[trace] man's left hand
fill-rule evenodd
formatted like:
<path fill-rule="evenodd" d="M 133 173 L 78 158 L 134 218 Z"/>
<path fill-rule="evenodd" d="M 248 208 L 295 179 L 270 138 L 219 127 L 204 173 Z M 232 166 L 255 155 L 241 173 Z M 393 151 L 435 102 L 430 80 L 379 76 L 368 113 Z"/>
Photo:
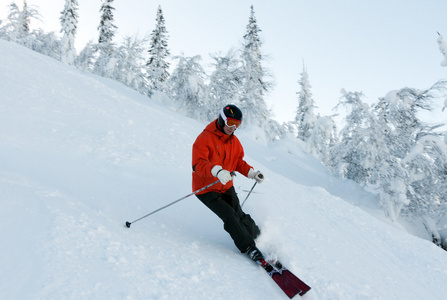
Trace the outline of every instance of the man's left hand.
<path fill-rule="evenodd" d="M 254 171 L 254 169 L 250 169 L 247 176 L 249 178 L 254 179 L 258 182 L 256 183 L 262 183 L 264 180 L 264 176 L 261 171 Z"/>

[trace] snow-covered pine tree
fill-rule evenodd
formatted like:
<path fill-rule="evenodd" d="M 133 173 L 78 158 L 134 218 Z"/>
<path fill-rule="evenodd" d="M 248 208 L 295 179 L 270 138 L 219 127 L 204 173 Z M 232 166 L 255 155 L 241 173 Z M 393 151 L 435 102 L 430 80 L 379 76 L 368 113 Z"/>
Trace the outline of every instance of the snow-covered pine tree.
<path fill-rule="evenodd" d="M 73 65 L 76 57 L 75 40 L 76 30 L 77 32 L 78 14 L 77 12 L 78 8 L 78 4 L 77 0 L 66 0 L 65 3 L 64 9 L 61 13 L 61 18 L 60 16 L 61 24 L 61 32 L 63 35 L 61 42 L 61 61 L 68 64 Z"/>
<path fill-rule="evenodd" d="M 207 88 L 205 84 L 206 77 L 206 73 L 200 63 L 201 59 L 200 55 L 192 57 L 177 56 L 173 58 L 179 61 L 178 63 L 171 76 L 170 76 L 168 85 L 169 87 L 169 94 L 179 108 L 185 112 L 187 116 L 200 120 L 206 120 L 207 118 L 206 114 L 207 112 L 206 106 L 208 94 L 207 93 Z"/>
<path fill-rule="evenodd" d="M 252 124 L 260 126 L 262 129 L 264 124 L 267 124 L 270 117 L 270 113 L 264 100 L 264 96 L 269 90 L 272 84 L 267 81 L 266 73 L 262 65 L 263 58 L 261 52 L 261 47 L 262 43 L 259 36 L 260 29 L 257 24 L 253 6 L 251 6 L 251 11 L 248 24 L 246 28 L 247 32 L 244 36 L 244 41 L 242 57 L 244 65 L 244 87 L 242 99 L 241 108 L 244 113 L 244 124 Z"/>
<path fill-rule="evenodd" d="M 3 24 L 3 20 L 0 19 L 0 38 L 3 39 L 7 40 L 7 36 L 6 31 L 2 24 Z"/>
<path fill-rule="evenodd" d="M 115 46 L 113 42 L 113 38 L 115 34 L 117 27 L 113 23 L 114 19 L 113 14 L 113 10 L 116 9 L 112 6 L 113 0 L 102 0 L 103 2 L 100 10 L 101 14 L 100 25 L 98 26 L 99 34 L 98 44 L 95 50 L 99 52 L 98 53 L 93 72 L 98 75 L 111 78 L 113 73 L 115 72 L 116 64 L 119 59 L 118 54 L 119 53 L 115 53 Z"/>
<path fill-rule="evenodd" d="M 239 106 L 244 76 L 241 66 L 241 61 L 237 58 L 235 53 L 233 50 L 229 50 L 225 56 L 217 54 L 212 55 L 214 70 L 210 77 L 209 90 L 210 99 L 207 106 L 208 114 L 208 120 L 210 121 L 216 118 L 218 111 L 224 106 L 231 103 Z"/>
<path fill-rule="evenodd" d="M 441 62 L 441 66 L 447 67 L 447 44 L 446 40 L 445 42 L 443 37 L 438 31 L 438 37 L 437 42 L 439 46 L 439 49 L 442 54 L 444 58 L 445 59 Z"/>
<path fill-rule="evenodd" d="M 297 130 L 298 138 L 306 142 L 310 136 L 313 129 L 317 121 L 317 117 L 314 112 L 315 107 L 316 109 L 315 103 L 312 97 L 311 88 L 307 71 L 304 66 L 301 74 L 301 78 L 299 82 L 300 90 L 297 94 L 298 94 L 299 103 L 295 119 L 295 123 L 297 124 Z"/>
<path fill-rule="evenodd" d="M 116 9 L 112 6 L 113 0 L 102 0 L 102 3 L 100 11 L 101 13 L 100 25 L 98 27 L 99 33 L 99 37 L 98 41 L 101 45 L 101 43 L 111 43 L 116 31 L 116 27 L 113 22 L 114 21 L 113 10 Z"/>
<path fill-rule="evenodd" d="M 369 119 L 368 105 L 362 101 L 363 94 L 360 92 L 347 92 L 343 90 L 343 95 L 336 107 L 344 106 L 351 110 L 346 117 L 346 124 L 340 132 L 340 141 L 331 151 L 331 166 L 335 173 L 344 178 L 348 178 L 360 183 L 365 182 L 368 175 L 366 170 L 362 163 L 364 158 L 363 149 L 358 145 L 364 143 L 364 129 L 367 128 Z"/>
<path fill-rule="evenodd" d="M 167 88 L 166 86 L 166 82 L 169 77 L 169 62 L 166 61 L 170 54 L 167 41 L 168 37 L 168 33 L 165 26 L 165 21 L 161 7 L 160 5 L 157 10 L 156 21 L 156 28 L 151 32 L 150 48 L 148 51 L 150 56 L 146 64 L 149 88 L 149 91 L 158 91 L 165 92 Z"/>
<path fill-rule="evenodd" d="M 444 59 L 441 63 L 441 66 L 446 67 L 447 67 L 447 43 L 444 39 L 442 35 L 438 32 L 438 37 L 437 41 L 439 46 L 440 51 L 443 55 Z M 443 112 L 447 107 L 447 97 L 445 97 L 444 104 L 444 106 L 442 110 Z M 446 142 L 447 140 L 447 134 L 446 136 Z"/>

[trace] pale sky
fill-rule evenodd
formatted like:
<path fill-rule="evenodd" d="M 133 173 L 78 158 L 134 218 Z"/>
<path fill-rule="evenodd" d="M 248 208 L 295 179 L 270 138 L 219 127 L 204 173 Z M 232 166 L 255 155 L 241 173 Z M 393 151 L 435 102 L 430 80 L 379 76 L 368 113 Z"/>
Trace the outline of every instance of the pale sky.
<path fill-rule="evenodd" d="M 274 74 L 276 84 L 273 91 L 266 98 L 267 106 L 271 108 L 275 119 L 288 122 L 294 118 L 298 102 L 299 81 L 304 63 L 308 73 L 314 100 L 321 115 L 330 115 L 341 95 L 340 90 L 364 92 L 367 103 L 372 103 L 392 90 L 408 87 L 426 89 L 439 80 L 447 78 L 447 69 L 439 64 L 443 59 L 436 42 L 439 32 L 447 39 L 447 0 L 314 0 L 310 1 L 298 0 L 163 0 L 159 1 L 139 0 L 114 0 L 115 24 L 118 28 L 115 41 L 119 42 L 123 36 L 139 34 L 140 37 L 154 30 L 157 7 L 161 5 L 169 37 L 168 44 L 172 55 L 182 54 L 186 56 L 201 55 L 205 69 L 210 64 L 209 54 L 220 52 L 224 54 L 230 49 L 239 49 L 243 39 L 250 14 L 250 6 L 253 5 L 263 44 L 261 50 L 268 59 L 263 65 Z M 101 0 L 78 0 L 79 6 L 78 32 L 76 42 L 79 52 L 88 40 L 97 40 Z M 34 24 L 48 32 L 53 31 L 60 35 L 60 13 L 63 9 L 65 0 L 27 0 L 28 5 L 36 5 L 44 23 Z M 8 12 L 7 6 L 13 0 L 0 0 L 0 19 L 5 19 Z M 437 114 L 447 123 L 447 112 Z M 15 0 L 21 8 L 23 0 Z"/>

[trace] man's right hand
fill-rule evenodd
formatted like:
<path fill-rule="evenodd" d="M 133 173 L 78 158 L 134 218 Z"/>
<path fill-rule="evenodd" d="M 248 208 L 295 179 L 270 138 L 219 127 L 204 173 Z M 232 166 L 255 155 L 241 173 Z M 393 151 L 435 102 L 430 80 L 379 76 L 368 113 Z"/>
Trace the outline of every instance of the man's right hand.
<path fill-rule="evenodd" d="M 224 185 L 233 179 L 233 178 L 230 172 L 224 169 L 220 166 L 217 165 L 213 167 L 211 171 L 212 175 L 218 178 L 223 185 Z"/>

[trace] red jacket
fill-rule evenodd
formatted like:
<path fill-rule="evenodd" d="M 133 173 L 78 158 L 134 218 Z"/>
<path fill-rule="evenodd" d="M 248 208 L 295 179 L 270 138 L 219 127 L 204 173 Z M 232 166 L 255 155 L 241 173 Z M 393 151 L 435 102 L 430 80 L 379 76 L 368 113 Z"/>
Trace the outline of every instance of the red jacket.
<path fill-rule="evenodd" d="M 203 132 L 197 138 L 193 145 L 192 156 L 192 165 L 193 169 L 192 178 L 192 184 L 193 192 L 214 182 L 218 179 L 211 174 L 211 169 L 216 165 L 222 166 L 222 168 L 231 172 L 236 171 L 246 176 L 252 167 L 244 161 L 244 151 L 239 139 L 233 134 L 229 136 L 218 129 L 217 119 L 206 126 Z M 233 186 L 232 180 L 223 186 L 220 182 L 197 194 L 201 194 L 213 191 L 223 193 Z"/>

